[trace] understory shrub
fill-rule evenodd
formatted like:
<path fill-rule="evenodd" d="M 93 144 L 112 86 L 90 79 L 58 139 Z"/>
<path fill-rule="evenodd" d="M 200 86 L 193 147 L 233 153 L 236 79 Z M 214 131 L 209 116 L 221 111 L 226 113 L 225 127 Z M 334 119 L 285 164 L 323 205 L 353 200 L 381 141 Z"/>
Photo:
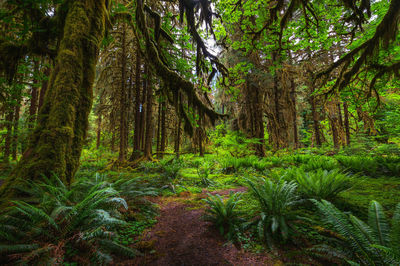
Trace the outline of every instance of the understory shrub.
<path fill-rule="evenodd" d="M 354 181 L 345 173 L 338 169 L 330 170 L 331 171 L 319 169 L 315 171 L 306 172 L 300 169 L 297 169 L 296 174 L 296 180 L 299 186 L 299 191 L 304 197 L 309 198 L 331 200 L 335 199 L 338 194 L 342 192 L 351 188 Z"/>
<path fill-rule="evenodd" d="M 204 216 L 205 220 L 212 222 L 216 227 L 222 235 L 226 236 L 230 240 L 237 241 L 239 234 L 242 233 L 244 220 L 241 216 L 244 214 L 237 210 L 237 206 L 241 201 L 241 193 L 230 193 L 229 198 L 225 200 L 219 195 L 214 195 L 208 194 L 208 198 L 203 200 L 208 204 L 209 208 L 206 209 L 206 213 Z"/>
<path fill-rule="evenodd" d="M 275 183 L 267 179 L 261 179 L 261 184 L 250 180 L 248 180 L 248 185 L 251 191 L 257 200 L 259 205 L 259 215 L 251 224 L 255 225 L 260 239 L 270 247 L 272 247 L 275 240 L 282 240 L 285 242 L 291 236 L 292 222 L 301 219 L 294 207 L 302 202 L 296 193 L 297 186 L 294 181 L 287 182 L 285 181 L 280 181 Z"/>

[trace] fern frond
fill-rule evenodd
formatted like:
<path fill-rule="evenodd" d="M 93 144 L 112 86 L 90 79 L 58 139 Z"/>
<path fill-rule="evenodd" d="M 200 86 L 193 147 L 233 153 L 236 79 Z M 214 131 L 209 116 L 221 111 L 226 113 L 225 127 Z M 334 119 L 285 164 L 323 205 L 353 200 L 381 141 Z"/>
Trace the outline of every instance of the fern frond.
<path fill-rule="evenodd" d="M 376 244 L 381 244 L 379 245 L 385 246 L 387 245 L 390 239 L 390 228 L 382 207 L 377 201 L 372 201 L 369 208 L 368 215 L 368 223 L 371 228 L 372 228 L 374 236 L 375 236 L 378 241 Z"/>

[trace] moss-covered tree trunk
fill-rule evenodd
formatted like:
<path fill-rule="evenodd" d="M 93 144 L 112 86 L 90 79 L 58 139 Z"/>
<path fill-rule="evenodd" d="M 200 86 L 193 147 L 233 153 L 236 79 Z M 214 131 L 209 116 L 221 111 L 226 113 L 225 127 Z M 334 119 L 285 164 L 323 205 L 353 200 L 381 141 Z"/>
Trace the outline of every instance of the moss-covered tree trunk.
<path fill-rule="evenodd" d="M 166 107 L 166 103 L 164 100 L 161 105 L 161 139 L 160 150 L 161 152 L 160 157 L 162 158 L 165 151 L 166 143 Z"/>
<path fill-rule="evenodd" d="M 38 124 L 30 137 L 30 142 L 19 163 L 13 173 L 2 187 L 0 193 L 2 199 L 15 193 L 10 188 L 18 178 L 29 180 L 39 179 L 42 174 L 49 176 L 55 174 L 66 184 L 70 184 L 78 167 L 83 143 L 86 137 L 88 125 L 88 116 L 91 108 L 93 95 L 92 86 L 95 76 L 95 69 L 99 52 L 99 46 L 104 34 L 108 4 L 108 0 L 74 0 L 69 3 L 55 64 L 51 74 L 48 87 L 44 101 L 38 117 Z"/>
<path fill-rule="evenodd" d="M 119 108 L 120 114 L 119 134 L 120 138 L 119 155 L 118 161 L 126 161 L 126 154 L 128 142 L 127 139 L 127 131 L 128 133 L 127 126 L 127 105 L 126 94 L 127 96 L 126 87 L 126 83 L 127 79 L 126 74 L 127 64 L 126 59 L 127 55 L 126 48 L 126 27 L 125 23 L 122 24 L 121 49 L 121 72 L 120 97 L 120 104 Z"/>
<path fill-rule="evenodd" d="M 38 105 L 38 82 L 37 78 L 36 78 L 39 73 L 39 59 L 35 59 L 34 62 L 34 73 L 33 84 L 31 88 L 31 94 L 29 110 L 29 121 L 28 126 L 30 129 L 33 128 L 36 120 L 36 116 Z"/>
<path fill-rule="evenodd" d="M 18 151 L 19 141 L 19 122 L 20 118 L 21 104 L 22 96 L 19 92 L 19 95 L 17 95 L 17 102 L 14 111 L 13 131 L 12 148 L 12 158 L 13 160 L 17 160 Z"/>
<path fill-rule="evenodd" d="M 146 89 L 147 93 L 146 102 L 146 127 L 144 151 L 144 155 L 146 159 L 152 159 L 152 150 L 153 128 L 152 118 L 153 114 L 153 90 L 151 80 L 151 73 L 148 66 L 146 66 L 146 79 L 147 84 Z"/>
<path fill-rule="evenodd" d="M 349 116 L 348 105 L 346 101 L 345 100 L 343 104 L 344 114 L 344 122 L 346 138 L 346 145 L 349 146 L 350 144 L 350 131 Z"/>
<path fill-rule="evenodd" d="M 134 110 L 135 108 L 134 124 L 133 147 L 133 151 L 130 158 L 130 162 L 140 157 L 140 143 L 141 113 L 141 57 L 139 47 L 139 43 L 137 43 L 136 63 L 135 82 L 135 105 Z"/>
<path fill-rule="evenodd" d="M 43 104 L 45 97 L 46 92 L 48 87 L 48 79 L 44 79 L 41 86 L 39 96 L 38 106 L 37 109 L 40 110 L 43 105 Z M 43 73 L 47 78 L 50 74 L 50 68 L 48 67 L 44 67 Z"/>
<path fill-rule="evenodd" d="M 6 127 L 6 132 L 4 148 L 3 159 L 4 163 L 9 163 L 10 151 L 12 136 L 12 125 L 14 117 L 14 109 L 11 107 L 7 107 L 11 109 L 9 110 L 8 110 L 5 121 Z"/>

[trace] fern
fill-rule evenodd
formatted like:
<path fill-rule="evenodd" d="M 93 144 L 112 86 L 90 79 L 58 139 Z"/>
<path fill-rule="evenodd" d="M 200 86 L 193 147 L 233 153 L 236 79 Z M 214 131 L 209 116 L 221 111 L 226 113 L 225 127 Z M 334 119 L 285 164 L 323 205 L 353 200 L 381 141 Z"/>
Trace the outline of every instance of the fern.
<path fill-rule="evenodd" d="M 362 221 L 356 217 L 342 212 L 329 202 L 324 200 L 321 201 L 313 200 L 314 203 L 320 211 L 322 220 L 333 228 L 335 232 L 341 236 L 339 240 L 341 248 L 332 248 L 338 254 L 337 258 L 340 258 L 347 262 L 358 263 L 364 265 L 400 265 L 400 247 L 397 242 L 395 237 L 390 238 L 390 235 L 394 236 L 397 232 L 396 224 L 399 219 L 397 212 L 400 204 L 396 208 L 395 214 L 392 220 L 392 229 L 384 215 L 381 205 L 377 201 L 372 201 L 369 208 L 368 223 Z"/>
<path fill-rule="evenodd" d="M 128 204 L 121 196 L 112 183 L 108 182 L 104 177 L 97 176 L 92 182 L 79 180 L 68 189 L 57 177 L 45 178 L 40 182 L 30 184 L 26 191 L 31 193 L 32 198 L 38 198 L 38 204 L 31 204 L 21 201 L 13 201 L 13 206 L 0 216 L 0 255 L 10 262 L 26 264 L 62 264 L 65 259 L 71 260 L 64 252 L 67 247 L 76 248 L 84 246 L 92 261 L 103 264 L 112 262 L 111 254 L 117 253 L 129 257 L 135 256 L 136 252 L 117 243 L 116 230 L 125 223 L 119 210 L 128 209 Z M 22 258 L 17 262 L 15 258 Z M 143 194 L 137 193 L 138 197 Z"/>
<path fill-rule="evenodd" d="M 218 194 L 214 196 L 210 194 L 208 194 L 209 197 L 205 199 L 205 202 L 208 203 L 209 207 L 206 211 L 206 214 L 204 215 L 204 219 L 213 223 L 216 228 L 218 229 L 221 234 L 227 236 L 228 239 L 234 241 L 238 240 L 238 235 L 242 230 L 242 226 L 244 219 L 240 217 L 243 215 L 236 209 L 237 205 L 242 201 L 240 200 L 241 194 L 239 193 L 230 193 L 229 197 L 226 201 Z"/>
<path fill-rule="evenodd" d="M 286 241 L 291 234 L 291 223 L 295 220 L 301 219 L 293 208 L 301 202 L 296 193 L 297 185 L 293 182 L 280 181 L 276 184 L 269 180 L 262 179 L 262 184 L 258 184 L 253 181 L 247 180 L 249 187 L 257 200 L 259 205 L 260 216 L 255 219 L 254 223 L 256 226 L 260 239 L 270 247 L 272 247 L 274 240 L 279 239 Z"/>
<path fill-rule="evenodd" d="M 339 193 L 349 189 L 352 187 L 352 179 L 346 174 L 337 169 L 328 171 L 320 169 L 312 172 L 305 172 L 299 169 L 295 172 L 296 176 L 295 178 L 299 186 L 299 190 L 304 196 L 309 198 L 330 200 L 334 199 Z"/>

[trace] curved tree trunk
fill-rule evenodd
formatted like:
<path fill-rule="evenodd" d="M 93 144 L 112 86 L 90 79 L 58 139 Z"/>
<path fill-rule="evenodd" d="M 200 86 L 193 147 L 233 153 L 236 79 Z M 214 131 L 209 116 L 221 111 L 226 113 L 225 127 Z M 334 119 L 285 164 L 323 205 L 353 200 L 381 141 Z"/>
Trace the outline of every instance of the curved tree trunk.
<path fill-rule="evenodd" d="M 2 187 L 0 193 L 0 197 L 4 199 L 14 195 L 15 191 L 9 188 L 19 179 L 32 180 L 40 178 L 42 174 L 48 176 L 55 174 L 67 185 L 71 184 L 74 175 L 78 167 L 81 152 L 88 128 L 88 116 L 91 108 L 93 95 L 92 88 L 95 76 L 95 69 L 99 52 L 99 46 L 104 34 L 108 4 L 108 0 L 71 0 L 67 13 L 54 68 L 51 74 L 48 89 L 38 117 L 38 124 L 30 137 L 30 142 L 27 149 L 15 170 Z"/>

